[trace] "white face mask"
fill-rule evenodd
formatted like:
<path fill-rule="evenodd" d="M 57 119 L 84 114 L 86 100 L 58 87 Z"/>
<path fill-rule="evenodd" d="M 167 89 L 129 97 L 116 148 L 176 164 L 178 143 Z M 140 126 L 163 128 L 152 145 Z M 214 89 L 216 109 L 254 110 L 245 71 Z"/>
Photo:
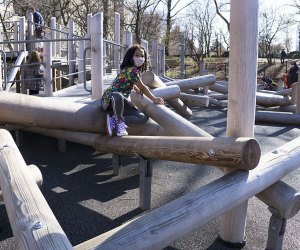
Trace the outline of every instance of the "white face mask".
<path fill-rule="evenodd" d="M 134 63 L 136 67 L 139 67 L 143 65 L 145 61 L 146 60 L 142 57 L 133 57 Z"/>

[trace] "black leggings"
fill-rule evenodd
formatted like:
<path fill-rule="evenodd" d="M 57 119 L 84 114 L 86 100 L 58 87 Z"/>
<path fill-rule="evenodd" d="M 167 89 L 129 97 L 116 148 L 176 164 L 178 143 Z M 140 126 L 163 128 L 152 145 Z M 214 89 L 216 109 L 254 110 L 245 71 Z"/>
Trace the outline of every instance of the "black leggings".
<path fill-rule="evenodd" d="M 148 118 L 148 116 L 147 116 L 139 110 L 126 98 L 121 93 L 117 92 L 112 92 L 110 98 L 110 103 L 107 109 L 107 112 L 111 115 L 115 115 L 120 121 L 120 119 L 124 121 L 127 125 L 134 124 L 140 124 L 146 122 Z"/>

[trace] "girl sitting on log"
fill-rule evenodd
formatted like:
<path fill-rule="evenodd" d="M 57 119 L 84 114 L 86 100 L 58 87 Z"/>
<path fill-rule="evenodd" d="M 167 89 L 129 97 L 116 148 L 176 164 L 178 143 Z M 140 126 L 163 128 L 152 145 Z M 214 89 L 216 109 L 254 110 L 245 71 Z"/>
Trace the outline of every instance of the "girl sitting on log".
<path fill-rule="evenodd" d="M 143 123 L 149 118 L 139 110 L 135 106 L 128 98 L 132 90 L 145 95 L 156 104 L 164 104 L 164 100 L 162 98 L 154 96 L 141 80 L 140 75 L 143 72 L 147 69 L 147 54 L 144 48 L 139 45 L 134 45 L 128 49 L 125 55 L 122 63 L 120 67 L 121 71 L 112 83 L 111 86 L 106 89 L 101 99 L 102 108 L 107 114 L 107 134 L 111 137 L 114 133 L 118 136 L 123 136 L 127 135 L 126 126 L 124 116 L 126 117 L 126 123 L 129 120 L 134 123 Z"/>

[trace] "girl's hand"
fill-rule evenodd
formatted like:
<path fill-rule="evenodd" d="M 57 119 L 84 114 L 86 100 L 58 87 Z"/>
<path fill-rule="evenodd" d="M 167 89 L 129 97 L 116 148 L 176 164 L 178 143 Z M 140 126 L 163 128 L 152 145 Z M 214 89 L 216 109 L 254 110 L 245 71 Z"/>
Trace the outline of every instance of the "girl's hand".
<path fill-rule="evenodd" d="M 154 103 L 163 105 L 164 104 L 164 100 L 160 97 L 155 97 L 153 100 Z"/>

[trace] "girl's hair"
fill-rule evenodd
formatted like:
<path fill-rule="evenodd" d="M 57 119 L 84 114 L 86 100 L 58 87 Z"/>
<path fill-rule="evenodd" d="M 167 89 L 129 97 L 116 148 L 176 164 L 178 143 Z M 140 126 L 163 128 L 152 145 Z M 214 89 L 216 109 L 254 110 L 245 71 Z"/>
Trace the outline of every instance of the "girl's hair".
<path fill-rule="evenodd" d="M 146 50 L 140 45 L 138 44 L 134 44 L 136 45 L 132 45 L 127 51 L 125 55 L 122 63 L 120 67 L 121 69 L 121 70 L 127 67 L 135 67 L 134 61 L 133 58 L 134 54 L 137 49 L 140 49 L 144 51 L 144 55 L 145 61 L 143 65 L 136 68 L 141 72 L 143 72 L 147 70 L 147 58 L 148 58 Z"/>
<path fill-rule="evenodd" d="M 40 53 L 37 51 L 33 50 L 30 54 L 28 59 L 28 63 L 40 63 L 42 61 L 41 58 Z"/>

